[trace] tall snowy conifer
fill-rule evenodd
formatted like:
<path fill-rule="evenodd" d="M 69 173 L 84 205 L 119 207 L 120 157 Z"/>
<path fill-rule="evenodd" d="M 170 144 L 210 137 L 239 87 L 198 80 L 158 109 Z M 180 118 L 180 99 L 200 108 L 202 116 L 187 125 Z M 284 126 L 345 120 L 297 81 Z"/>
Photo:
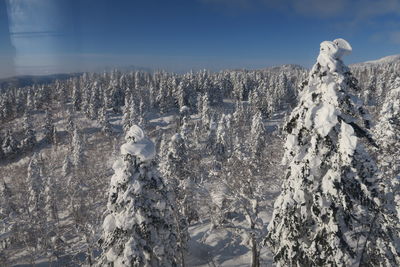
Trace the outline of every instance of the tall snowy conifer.
<path fill-rule="evenodd" d="M 125 99 L 125 104 L 123 110 L 122 124 L 124 132 L 125 132 L 130 128 L 131 124 L 131 107 L 133 104 L 132 94 L 127 94 L 126 98 Z"/>
<path fill-rule="evenodd" d="M 177 241 L 176 224 L 174 220 L 174 215 L 175 210 L 173 193 L 168 191 L 163 180 L 157 175 L 154 165 L 155 148 L 153 143 L 147 138 L 139 127 L 134 125 L 127 132 L 125 137 L 126 143 L 121 146 L 122 157 L 114 163 L 113 168 L 116 174 L 112 175 L 107 209 L 109 213 L 105 219 L 103 225 L 104 233 L 102 241 L 103 253 L 99 261 L 99 266 L 176 266 L 179 257 L 177 253 Z"/>
<path fill-rule="evenodd" d="M 245 122 L 246 117 L 244 108 L 243 103 L 242 101 L 236 101 L 235 110 L 233 114 L 233 121 L 234 125 L 236 128 L 243 127 L 243 125 Z"/>
<path fill-rule="evenodd" d="M 388 93 L 385 100 L 379 117 L 380 119 L 376 127 L 375 134 L 379 143 L 380 147 L 382 151 L 379 156 L 381 165 L 381 170 L 386 177 L 394 178 L 400 174 L 400 77 L 397 77 L 398 88 L 392 88 Z"/>
<path fill-rule="evenodd" d="M 228 133 L 227 128 L 228 127 L 227 123 L 228 117 L 223 114 L 218 124 L 216 132 L 216 140 L 215 149 L 214 153 L 216 161 L 216 165 L 217 169 L 220 169 L 223 162 L 226 161 L 229 155 L 230 146 L 230 142 Z"/>
<path fill-rule="evenodd" d="M 28 168 L 28 172 L 27 181 L 29 194 L 28 209 L 30 216 L 34 218 L 39 216 L 39 217 L 44 215 L 43 212 L 44 197 L 43 192 L 44 187 L 43 183 L 42 170 L 43 167 L 38 155 L 35 153 L 32 157 L 29 163 Z"/>
<path fill-rule="evenodd" d="M 17 155 L 19 151 L 19 143 L 14 137 L 13 133 L 9 130 L 6 133 L 5 137 L 2 144 L 2 149 L 4 154 L 6 158 L 11 157 L 13 157 Z"/>
<path fill-rule="evenodd" d="M 84 165 L 85 161 L 84 146 L 83 139 L 81 134 L 77 128 L 75 128 L 73 133 L 72 142 L 72 156 L 71 160 L 72 164 L 75 168 L 78 168 Z"/>
<path fill-rule="evenodd" d="M 50 144 L 55 144 L 53 143 L 57 140 L 54 140 L 55 135 L 54 134 L 55 128 L 52 113 L 50 109 L 47 109 L 45 113 L 44 136 L 45 140 Z"/>
<path fill-rule="evenodd" d="M 35 146 L 36 142 L 36 133 L 32 125 L 32 119 L 31 115 L 29 111 L 28 110 L 25 114 L 24 119 L 24 138 L 22 141 L 22 149 L 28 151 L 30 151 Z"/>
<path fill-rule="evenodd" d="M 46 178 L 46 181 L 44 187 L 44 202 L 45 206 L 44 208 L 46 215 L 47 220 L 49 221 L 54 220 L 54 221 L 58 221 L 58 212 L 57 197 L 56 199 L 57 194 L 57 190 L 55 181 L 54 177 L 50 176 Z"/>
<path fill-rule="evenodd" d="M 112 126 L 109 120 L 109 117 L 105 108 L 106 107 L 102 107 L 100 111 L 100 116 L 99 121 L 101 128 L 101 132 L 106 135 L 109 136 L 111 136 L 113 131 L 112 128 Z"/>
<path fill-rule="evenodd" d="M 11 199 L 12 198 L 12 194 L 11 191 L 5 181 L 4 180 L 0 182 L 0 221 L 5 218 L 9 216 L 9 215 L 14 209 Z"/>
<path fill-rule="evenodd" d="M 207 134 L 205 142 L 205 147 L 210 155 L 213 155 L 215 151 L 215 149 L 217 138 L 216 131 L 217 133 L 217 124 L 215 121 L 214 116 L 211 116 L 211 117 L 208 129 L 207 130 Z"/>
<path fill-rule="evenodd" d="M 400 77 L 397 77 L 391 84 L 390 92 L 388 92 L 379 117 L 380 119 L 375 129 L 375 133 L 380 149 L 378 156 L 379 165 L 382 177 L 391 189 L 390 191 L 394 191 L 394 200 L 396 204 L 398 216 L 400 219 L 400 139 Z"/>
<path fill-rule="evenodd" d="M 265 148 L 266 142 L 266 130 L 263 124 L 261 111 L 257 111 L 254 116 L 252 120 L 251 131 L 251 135 L 250 140 L 251 150 L 255 158 L 260 158 Z"/>
<path fill-rule="evenodd" d="M 271 246 L 277 266 L 396 266 L 400 264 L 396 243 L 398 236 L 398 225 L 385 210 L 380 186 L 381 182 L 377 179 L 375 164 L 364 147 L 373 143 L 367 131 L 359 123 L 366 119 L 362 107 L 354 102 L 354 97 L 350 95 L 350 90 L 356 89 L 356 81 L 341 60 L 342 56 L 352 51 L 350 46 L 344 39 L 338 39 L 333 42 L 327 41 L 321 43 L 321 49 L 316 63 L 310 73 L 307 85 L 301 92 L 299 104 L 293 111 L 285 128 L 287 135 L 283 163 L 288 165 L 280 196 L 277 198 L 266 241 Z"/>
<path fill-rule="evenodd" d="M 62 171 L 62 175 L 65 177 L 70 175 L 72 171 L 72 164 L 71 159 L 69 155 L 67 155 L 64 160 L 63 162 Z"/>
<path fill-rule="evenodd" d="M 3 141 L 3 133 L 0 132 L 0 160 L 3 160 L 5 156 L 5 154 L 2 147 Z"/>
<path fill-rule="evenodd" d="M 97 83 L 99 82 L 95 82 L 92 88 L 91 93 L 90 101 L 89 106 L 89 118 L 92 119 L 97 119 L 99 115 L 99 110 L 101 106 L 101 100 L 100 93 L 101 89 L 99 84 Z"/>
<path fill-rule="evenodd" d="M 82 97 L 81 92 L 78 86 L 74 83 L 72 91 L 72 101 L 73 107 L 75 111 L 80 111 L 81 109 L 82 101 Z"/>
<path fill-rule="evenodd" d="M 72 140 L 73 132 L 75 128 L 74 116 L 73 111 L 72 109 L 68 109 L 66 123 L 66 129 L 70 137 L 70 140 Z"/>
<path fill-rule="evenodd" d="M 175 214 L 178 225 L 178 233 L 179 237 L 178 242 L 178 249 L 183 254 L 187 247 L 187 243 L 189 238 L 188 227 L 189 222 L 197 219 L 197 212 L 194 201 L 194 193 L 192 177 L 189 166 L 189 158 L 187 148 L 183 139 L 179 133 L 173 135 L 168 146 L 165 146 L 168 150 L 162 154 L 166 155 L 161 160 L 160 169 L 170 188 L 175 193 L 177 205 L 177 209 Z M 184 259 L 183 255 L 180 259 Z"/>
<path fill-rule="evenodd" d="M 208 96 L 208 94 L 204 94 L 201 99 L 201 105 L 202 103 L 201 112 L 201 117 L 203 125 L 203 128 L 208 129 L 209 126 L 211 121 L 211 117 L 210 104 Z"/>

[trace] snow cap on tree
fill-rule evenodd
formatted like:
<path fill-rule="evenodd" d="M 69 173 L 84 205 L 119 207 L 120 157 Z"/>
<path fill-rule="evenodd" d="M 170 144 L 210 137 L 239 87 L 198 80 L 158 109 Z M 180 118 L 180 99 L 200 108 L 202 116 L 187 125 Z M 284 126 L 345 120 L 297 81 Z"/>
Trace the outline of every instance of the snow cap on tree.
<path fill-rule="evenodd" d="M 337 67 L 341 66 L 340 61 L 343 56 L 351 53 L 352 49 L 351 45 L 345 40 L 340 38 L 333 41 L 325 41 L 321 43 L 320 48 L 320 53 L 317 59 L 318 64 L 323 68 L 326 68 L 333 72 L 337 71 Z"/>
<path fill-rule="evenodd" d="M 129 128 L 124 139 L 128 142 L 121 146 L 121 154 L 124 155 L 129 154 L 134 156 L 138 158 L 142 161 L 149 161 L 155 158 L 155 148 L 154 144 L 151 140 L 146 137 L 142 129 L 138 125 L 134 125 Z"/>

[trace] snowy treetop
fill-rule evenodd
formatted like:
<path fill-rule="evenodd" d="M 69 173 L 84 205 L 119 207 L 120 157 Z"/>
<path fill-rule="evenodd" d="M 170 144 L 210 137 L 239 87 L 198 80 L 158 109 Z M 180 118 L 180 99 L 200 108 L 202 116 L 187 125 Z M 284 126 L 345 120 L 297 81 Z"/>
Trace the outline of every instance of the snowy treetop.
<path fill-rule="evenodd" d="M 151 140 L 146 137 L 142 129 L 136 125 L 132 125 L 127 132 L 125 138 L 127 142 L 121 146 L 121 154 L 125 155 L 128 154 L 135 156 L 142 161 L 149 161 L 155 158 L 155 148 L 154 144 Z"/>
<path fill-rule="evenodd" d="M 320 53 L 317 60 L 321 67 L 325 69 L 329 69 L 330 71 L 334 72 L 338 70 L 338 63 L 344 55 L 350 54 L 352 52 L 352 48 L 350 44 L 345 40 L 340 38 L 333 41 L 325 41 L 321 43 L 320 48 Z"/>

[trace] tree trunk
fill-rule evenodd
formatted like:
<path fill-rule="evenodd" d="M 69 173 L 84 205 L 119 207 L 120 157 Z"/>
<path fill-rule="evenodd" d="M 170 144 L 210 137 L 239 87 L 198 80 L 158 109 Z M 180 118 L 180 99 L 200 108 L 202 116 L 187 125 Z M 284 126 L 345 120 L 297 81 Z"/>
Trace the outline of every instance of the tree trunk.
<path fill-rule="evenodd" d="M 87 249 L 87 258 L 89 266 L 92 266 L 93 265 L 92 260 L 91 250 L 89 246 Z"/>
<path fill-rule="evenodd" d="M 254 267 L 258 267 L 260 266 L 259 257 L 259 253 L 257 247 L 257 241 L 255 237 L 253 232 L 251 234 L 251 243 L 252 257 L 252 261 L 251 266 Z M 256 230 L 255 229 L 255 223 L 252 219 L 250 227 L 252 231 Z M 250 217 L 250 214 L 249 215 Z"/>
<path fill-rule="evenodd" d="M 184 267 L 185 267 L 185 265 L 184 252 L 181 248 L 181 263 L 182 265 L 180 266 Z"/>
<path fill-rule="evenodd" d="M 253 235 L 251 238 L 252 254 L 252 261 L 251 266 L 254 267 L 259 267 L 260 265 L 259 258 L 259 254 L 257 248 L 257 243 Z"/>

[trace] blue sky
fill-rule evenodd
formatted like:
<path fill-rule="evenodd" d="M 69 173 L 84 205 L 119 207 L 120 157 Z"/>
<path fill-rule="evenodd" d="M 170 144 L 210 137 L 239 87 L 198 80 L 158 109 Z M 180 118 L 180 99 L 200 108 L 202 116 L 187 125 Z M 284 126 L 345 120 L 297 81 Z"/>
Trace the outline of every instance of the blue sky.
<path fill-rule="evenodd" d="M 344 59 L 348 63 L 358 62 L 400 53 L 400 0 L 167 0 L 0 0 L 0 76 L 8 76 L 12 74 L 37 74 L 91 70 L 100 70 L 107 67 L 135 66 L 181 72 L 185 70 L 206 68 L 213 70 L 228 68 L 247 68 L 252 69 L 287 63 L 300 64 L 309 67 L 313 64 L 317 56 L 320 42 L 341 37 L 347 39 L 353 46 L 353 54 Z"/>

